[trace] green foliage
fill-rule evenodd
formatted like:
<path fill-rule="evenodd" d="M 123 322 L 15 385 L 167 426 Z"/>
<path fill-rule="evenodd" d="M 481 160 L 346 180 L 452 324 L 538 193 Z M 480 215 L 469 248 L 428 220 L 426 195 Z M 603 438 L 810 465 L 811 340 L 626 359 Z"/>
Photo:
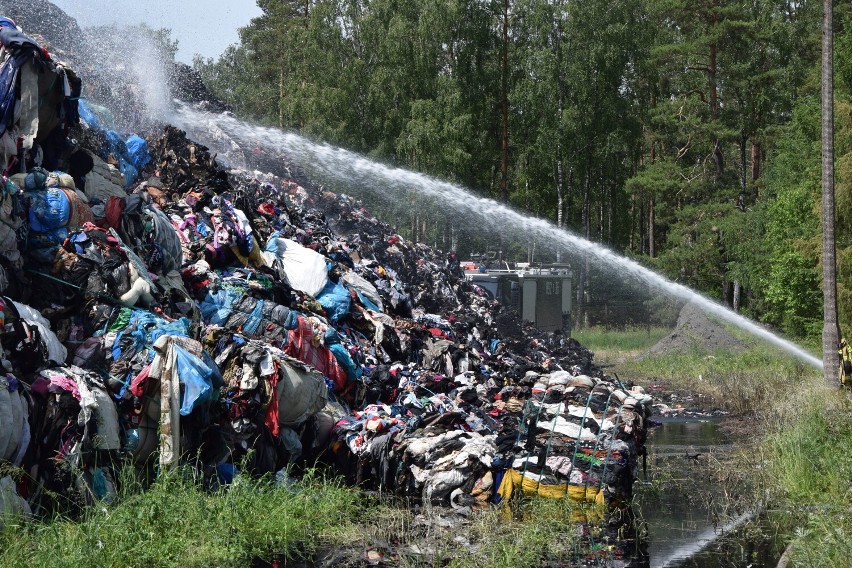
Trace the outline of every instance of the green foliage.
<path fill-rule="evenodd" d="M 57 567 L 104 566 L 146 567 L 151 566 L 248 566 L 255 557 L 270 561 L 275 553 L 292 559 L 309 554 L 320 546 L 338 543 L 355 520 L 360 499 L 353 490 L 344 488 L 340 483 L 309 475 L 297 489 L 276 487 L 269 479 L 254 480 L 238 477 L 233 485 L 212 493 L 204 492 L 186 471 L 178 471 L 162 477 L 145 492 L 127 488 L 117 504 L 88 508 L 80 521 L 59 518 L 6 527 L 0 534 L 0 566 L 53 566 Z"/>
<path fill-rule="evenodd" d="M 811 336 L 819 328 L 819 105 L 820 2 L 779 3 L 769 0 L 698 3 L 681 0 L 510 1 L 504 22 L 504 2 L 465 0 L 343 0 L 279 1 L 259 1 L 263 14 L 241 30 L 241 42 L 218 59 L 194 62 L 207 84 L 243 117 L 298 130 L 310 136 L 465 185 L 486 196 L 499 197 L 501 182 L 501 101 L 505 79 L 508 107 L 508 187 L 512 206 L 561 222 L 569 229 L 610 246 L 730 306 L 737 296 L 740 310 L 796 336 Z M 852 92 L 851 9 L 837 6 L 837 173 L 839 293 L 842 323 L 852 322 L 852 225 L 852 118 L 844 102 Z M 443 234 L 459 236 L 462 256 L 495 244 L 439 207 L 424 208 L 416 196 L 381 206 L 405 237 L 448 246 Z M 590 306 L 608 301 L 606 287 L 585 285 Z M 499 243 L 522 261 L 530 243 Z M 639 313 L 624 313 L 626 325 Z M 501 71 L 505 52 L 509 70 Z"/>

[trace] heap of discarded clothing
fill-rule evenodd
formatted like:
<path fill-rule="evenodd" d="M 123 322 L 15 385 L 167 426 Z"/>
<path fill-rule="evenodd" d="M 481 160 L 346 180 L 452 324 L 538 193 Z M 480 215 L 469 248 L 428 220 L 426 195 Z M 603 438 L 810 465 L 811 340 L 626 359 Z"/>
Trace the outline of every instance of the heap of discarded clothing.
<path fill-rule="evenodd" d="M 396 494 L 463 507 L 512 497 L 518 492 L 605 502 L 629 499 L 644 443 L 651 398 L 604 375 L 592 364 L 592 354 L 565 334 L 541 332 L 521 321 L 512 307 L 496 304 L 439 251 L 404 239 L 351 198 L 293 178 L 222 169 L 208 151 L 171 126 L 145 138 L 107 131 L 91 105 L 86 107 L 75 137 L 81 144 L 48 171 L 15 155 L 16 174 L 3 179 L 0 218 L 1 303 L 0 460 L 14 469 L 0 480 L 0 511 L 24 514 L 80 507 L 116 496 L 117 468 L 130 463 L 147 479 L 181 462 L 197 467 L 210 487 L 230 482 L 238 472 L 256 475 L 297 470 L 302 464 L 325 460 L 353 482 Z"/>

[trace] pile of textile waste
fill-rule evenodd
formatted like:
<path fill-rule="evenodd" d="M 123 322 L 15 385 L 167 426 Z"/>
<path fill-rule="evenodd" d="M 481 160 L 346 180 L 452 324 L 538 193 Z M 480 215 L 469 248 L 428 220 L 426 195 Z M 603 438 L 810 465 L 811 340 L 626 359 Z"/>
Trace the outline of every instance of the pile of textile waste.
<path fill-rule="evenodd" d="M 181 462 L 198 468 L 210 488 L 231 482 L 235 475 L 285 474 L 324 461 L 356 484 L 461 510 L 524 493 L 602 503 L 629 501 L 644 445 L 651 397 L 602 373 L 592 362 L 592 354 L 564 333 L 544 333 L 521 321 L 513 308 L 496 303 L 486 291 L 468 282 L 450 257 L 428 246 L 406 240 L 352 199 L 299 179 L 223 169 L 206 148 L 171 126 L 140 135 L 111 131 L 98 119 L 97 105 L 76 100 L 79 84 L 25 35 L 0 25 L 5 65 L 22 76 L 2 99 L 4 116 L 29 116 L 13 109 L 35 95 L 37 81 L 23 80 L 25 73 L 58 73 L 63 79 L 63 149 L 54 160 L 34 159 L 45 120 L 33 138 L 32 123 L 6 122 L 4 132 L 15 139 L 15 153 L 5 158 L 0 203 L 0 436 L 0 517 L 73 510 L 117 496 L 117 469 L 131 463 L 146 480 Z"/>

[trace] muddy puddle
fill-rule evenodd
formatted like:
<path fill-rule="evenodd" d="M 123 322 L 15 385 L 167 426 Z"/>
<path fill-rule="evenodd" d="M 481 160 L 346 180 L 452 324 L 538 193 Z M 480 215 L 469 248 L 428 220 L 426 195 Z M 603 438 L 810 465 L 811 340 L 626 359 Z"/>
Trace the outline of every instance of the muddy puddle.
<path fill-rule="evenodd" d="M 636 485 L 635 510 L 644 528 L 650 567 L 689 567 L 698 568 L 724 566 L 737 567 L 775 566 L 782 550 L 781 539 L 765 515 L 756 514 L 744 507 L 717 475 L 719 463 L 732 459 L 733 441 L 724 433 L 721 419 L 670 419 L 661 419 L 660 425 L 649 432 L 647 468 Z"/>

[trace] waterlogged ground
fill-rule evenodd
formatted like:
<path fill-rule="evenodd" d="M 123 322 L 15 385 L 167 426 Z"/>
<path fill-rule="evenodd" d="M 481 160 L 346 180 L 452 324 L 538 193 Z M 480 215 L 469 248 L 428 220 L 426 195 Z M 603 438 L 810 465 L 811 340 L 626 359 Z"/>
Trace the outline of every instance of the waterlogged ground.
<path fill-rule="evenodd" d="M 588 566 L 639 567 L 648 565 L 646 554 L 631 554 L 640 545 L 631 529 L 620 531 L 621 540 L 614 538 L 613 519 L 603 520 L 598 509 L 575 509 L 567 502 L 529 499 L 504 509 L 488 507 L 462 514 L 455 510 L 442 507 L 422 508 L 388 500 L 371 512 L 369 522 L 362 525 L 360 537 L 347 545 L 323 548 L 301 563 L 288 562 L 287 566 L 323 567 L 342 566 L 377 566 L 422 567 L 444 566 L 480 568 L 487 567 L 520 566 L 543 567 Z M 255 566 L 270 566 L 269 562 L 256 561 Z M 635 522 L 621 525 L 635 527 Z"/>
<path fill-rule="evenodd" d="M 698 568 L 723 566 L 744 567 L 775 566 L 782 550 L 781 539 L 763 514 L 753 511 L 728 475 L 732 460 L 742 459 L 742 454 L 733 452 L 735 441 L 722 419 L 694 418 L 663 418 L 649 435 L 647 474 L 643 474 L 636 487 L 636 509 L 646 528 L 650 567 L 689 567 Z"/>

